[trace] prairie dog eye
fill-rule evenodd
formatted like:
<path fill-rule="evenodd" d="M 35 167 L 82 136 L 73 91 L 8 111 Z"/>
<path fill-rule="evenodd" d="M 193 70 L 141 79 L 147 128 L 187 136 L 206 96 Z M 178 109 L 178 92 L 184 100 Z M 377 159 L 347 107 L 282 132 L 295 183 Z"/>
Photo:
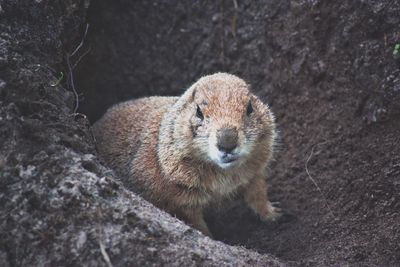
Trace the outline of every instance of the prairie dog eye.
<path fill-rule="evenodd" d="M 253 108 L 251 102 L 249 102 L 247 107 L 246 112 L 247 116 L 250 116 L 253 111 Z"/>
<path fill-rule="evenodd" d="M 199 106 L 197 105 L 196 115 L 199 119 L 203 120 L 204 118 L 204 116 Z"/>

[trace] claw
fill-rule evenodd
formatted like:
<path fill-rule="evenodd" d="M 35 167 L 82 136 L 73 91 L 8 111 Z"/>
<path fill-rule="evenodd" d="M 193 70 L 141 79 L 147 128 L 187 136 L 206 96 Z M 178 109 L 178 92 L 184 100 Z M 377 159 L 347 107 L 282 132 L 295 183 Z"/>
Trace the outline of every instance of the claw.
<path fill-rule="evenodd" d="M 274 207 L 275 212 L 280 213 L 282 213 L 283 210 L 280 208 L 278 208 Z"/>
<path fill-rule="evenodd" d="M 282 215 L 282 209 L 278 207 L 274 207 L 276 206 L 274 204 L 277 202 L 271 203 L 269 201 L 268 206 L 268 212 L 265 214 L 260 214 L 260 217 L 262 221 L 277 221 Z"/>
<path fill-rule="evenodd" d="M 280 208 L 281 206 L 281 202 L 277 201 L 273 202 L 271 202 L 271 205 L 277 208 Z"/>

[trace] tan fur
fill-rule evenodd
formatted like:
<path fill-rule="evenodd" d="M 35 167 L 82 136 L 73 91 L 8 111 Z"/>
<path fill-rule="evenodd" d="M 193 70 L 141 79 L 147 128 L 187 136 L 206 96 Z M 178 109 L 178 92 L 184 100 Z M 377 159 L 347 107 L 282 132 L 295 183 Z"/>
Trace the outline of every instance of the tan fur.
<path fill-rule="evenodd" d="M 263 220 L 275 219 L 279 214 L 268 200 L 264 171 L 272 155 L 275 133 L 274 117 L 268 107 L 249 91 L 249 86 L 242 80 L 236 76 L 224 73 L 216 73 L 202 78 L 194 84 L 180 97 L 151 97 L 126 102 L 112 107 L 93 127 L 99 153 L 110 166 L 134 183 L 135 189 L 151 202 L 184 220 L 207 235 L 211 236 L 203 217 L 203 209 L 214 201 L 220 201 L 243 188 L 245 203 Z M 225 127 L 234 127 L 238 133 L 238 147 L 242 156 L 230 167 L 220 167 L 212 157 L 217 157 L 213 150 L 217 131 Z M 197 106 L 201 109 L 204 116 L 203 122 L 196 114 Z M 245 114 L 250 100 L 253 108 L 251 115 Z"/>

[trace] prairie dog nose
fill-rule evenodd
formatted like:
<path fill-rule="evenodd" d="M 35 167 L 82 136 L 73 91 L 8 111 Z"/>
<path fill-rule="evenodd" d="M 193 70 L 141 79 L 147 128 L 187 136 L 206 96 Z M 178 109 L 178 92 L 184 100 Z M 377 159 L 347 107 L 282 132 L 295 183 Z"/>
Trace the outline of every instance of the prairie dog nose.
<path fill-rule="evenodd" d="M 237 147 L 238 135 L 236 128 L 223 128 L 217 131 L 217 146 L 219 150 L 226 153 L 230 153 Z"/>

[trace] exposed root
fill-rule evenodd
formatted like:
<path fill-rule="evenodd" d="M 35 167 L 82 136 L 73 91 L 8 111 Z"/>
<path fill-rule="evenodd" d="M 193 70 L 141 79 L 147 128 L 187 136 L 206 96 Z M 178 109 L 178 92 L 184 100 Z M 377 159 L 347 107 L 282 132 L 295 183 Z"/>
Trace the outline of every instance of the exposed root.
<path fill-rule="evenodd" d="M 81 56 L 73 66 L 71 64 L 71 57 L 73 57 L 80 49 L 83 45 L 88 31 L 89 25 L 90 24 L 86 24 L 86 27 L 85 32 L 81 41 L 71 54 L 66 53 L 66 58 L 69 74 L 69 84 L 74 94 L 75 101 L 75 105 L 73 113 L 76 113 L 79 107 L 79 96 L 75 87 L 73 75 L 73 70 L 82 58 L 89 52 L 90 52 L 90 48 Z"/>
<path fill-rule="evenodd" d="M 69 84 L 74 94 L 75 102 L 74 113 L 76 113 L 79 107 L 79 96 L 76 90 L 74 83 L 73 72 L 72 67 L 70 61 L 70 57 L 68 54 L 66 57 L 69 73 Z"/>
<path fill-rule="evenodd" d="M 72 69 L 76 69 L 75 68 L 79 63 L 82 59 L 83 58 L 91 51 L 91 47 L 89 47 L 77 60 L 72 67 Z"/>
<path fill-rule="evenodd" d="M 225 68 L 225 45 L 224 22 L 224 1 L 222 0 L 220 2 L 220 11 L 221 15 L 220 22 L 221 31 L 220 46 L 220 59 L 224 68 Z"/>
<path fill-rule="evenodd" d="M 75 49 L 69 56 L 71 57 L 75 55 L 83 45 L 88 31 L 89 25 L 90 24 L 86 24 L 85 32 L 82 39 L 80 43 Z"/>
<path fill-rule="evenodd" d="M 320 193 L 324 200 L 325 204 L 329 210 L 331 215 L 334 216 L 334 214 L 329 204 L 325 195 L 320 187 L 315 180 L 311 175 L 308 168 L 308 164 L 313 155 L 315 147 L 319 145 L 322 145 L 328 143 L 328 141 L 326 141 L 313 145 L 311 152 L 305 163 L 305 169 L 309 179 L 310 179 Z"/>
<path fill-rule="evenodd" d="M 234 10 L 234 15 L 232 19 L 232 22 L 231 29 L 233 37 L 236 37 L 237 19 L 238 15 L 237 16 L 238 10 L 238 4 L 236 0 L 233 0 Z"/>

